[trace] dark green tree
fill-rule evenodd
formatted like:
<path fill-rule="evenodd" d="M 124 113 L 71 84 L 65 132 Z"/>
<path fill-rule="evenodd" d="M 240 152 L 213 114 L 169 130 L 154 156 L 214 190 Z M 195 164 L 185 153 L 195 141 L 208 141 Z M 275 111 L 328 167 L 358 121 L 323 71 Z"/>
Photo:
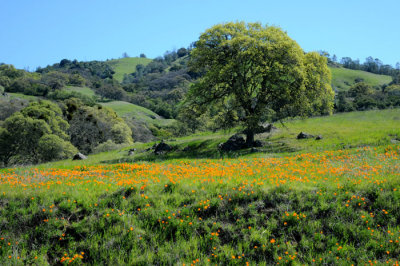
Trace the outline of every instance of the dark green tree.
<path fill-rule="evenodd" d="M 66 103 L 66 115 L 69 121 L 70 127 L 68 131 L 71 137 L 71 141 L 82 153 L 91 153 L 96 146 L 109 140 L 116 144 L 133 144 L 132 136 L 132 132 L 128 125 L 112 110 L 101 106 L 90 107 L 81 105 L 83 104 L 77 99 L 70 99 L 65 101 Z"/>
<path fill-rule="evenodd" d="M 78 150 L 69 142 L 69 137 L 66 132 L 69 126 L 67 122 L 62 117 L 62 113 L 60 109 L 56 104 L 46 101 L 32 103 L 27 107 L 7 118 L 0 130 L 0 159 L 4 165 L 16 164 L 37 163 L 51 160 L 64 159 L 69 157 Z"/>
<path fill-rule="evenodd" d="M 350 87 L 350 88 L 348 92 L 348 95 L 352 97 L 359 97 L 365 95 L 369 95 L 373 94 L 373 90 L 371 86 L 368 84 L 364 82 L 359 82 Z"/>

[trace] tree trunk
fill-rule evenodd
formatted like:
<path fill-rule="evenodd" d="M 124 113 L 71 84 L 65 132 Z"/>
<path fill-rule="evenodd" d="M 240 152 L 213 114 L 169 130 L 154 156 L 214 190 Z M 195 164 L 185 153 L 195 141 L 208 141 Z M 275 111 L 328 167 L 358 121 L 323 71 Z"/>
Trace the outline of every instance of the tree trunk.
<path fill-rule="evenodd" d="M 246 131 L 246 146 L 249 147 L 253 147 L 254 139 L 254 130 L 248 129 Z"/>

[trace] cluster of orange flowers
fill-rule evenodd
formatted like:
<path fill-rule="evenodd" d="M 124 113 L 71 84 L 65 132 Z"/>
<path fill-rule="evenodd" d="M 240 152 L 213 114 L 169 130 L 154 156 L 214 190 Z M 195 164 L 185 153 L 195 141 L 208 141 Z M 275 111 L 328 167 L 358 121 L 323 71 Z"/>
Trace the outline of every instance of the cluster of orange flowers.
<path fill-rule="evenodd" d="M 278 158 L 264 158 L 233 160 L 196 160 L 189 162 L 183 161 L 171 164 L 149 163 L 120 164 L 112 165 L 81 166 L 74 169 L 49 169 L 43 170 L 33 169 L 22 172 L 12 170 L 0 173 L 0 185 L 8 185 L 12 187 L 33 188 L 45 188 L 49 189 L 58 186 L 80 188 L 91 185 L 108 187 L 113 186 L 137 186 L 143 189 L 149 185 L 157 183 L 170 183 L 174 184 L 185 182 L 195 185 L 211 183 L 218 183 L 243 184 L 236 189 L 241 192 L 246 186 L 279 186 L 285 184 L 314 184 L 321 182 L 336 183 L 339 189 L 343 181 L 349 181 L 356 185 L 365 182 L 381 184 L 387 181 L 383 176 L 388 174 L 399 175 L 400 169 L 399 165 L 393 162 L 398 160 L 400 151 L 393 148 L 379 154 L 369 148 L 365 148 L 357 153 L 351 154 L 347 151 L 324 152 L 316 154 L 302 154 L 290 157 Z M 369 162 L 364 159 L 366 153 L 375 153 L 377 159 Z M 192 190 L 193 194 L 197 190 Z"/>
<path fill-rule="evenodd" d="M 81 254 L 76 254 L 70 257 L 69 258 L 68 254 L 63 254 L 65 255 L 61 258 L 60 262 L 62 263 L 67 262 L 67 263 L 71 263 L 78 259 L 83 259 L 84 252 L 79 253 Z"/>
<path fill-rule="evenodd" d="M 236 193 L 251 195 L 255 189 L 265 187 L 314 185 L 324 183 L 342 189 L 345 183 L 357 184 L 372 183 L 379 185 L 387 182 L 387 176 L 400 177 L 400 164 L 398 163 L 400 148 L 395 146 L 389 146 L 383 153 L 367 147 L 354 151 L 343 150 L 335 151 L 327 151 L 315 154 L 306 153 L 288 157 L 278 158 L 264 158 L 179 161 L 171 163 L 141 163 L 87 166 L 80 166 L 73 169 L 32 169 L 24 171 L 13 169 L 0 172 L 0 193 L 4 193 L 11 188 L 35 191 L 41 189 L 59 191 L 64 191 L 68 189 L 83 190 L 99 187 L 107 191 L 120 187 L 140 188 L 142 198 L 148 199 L 144 189 L 153 185 L 160 185 L 165 189 L 173 189 L 175 183 L 187 188 L 187 193 L 197 193 L 212 184 L 221 185 L 227 184 Z M 178 219 L 183 223 L 193 226 L 196 221 L 190 220 L 183 222 L 190 216 L 182 216 L 180 210 L 165 210 L 165 219 L 159 219 L 160 226 L 166 228 L 173 218 Z M 344 207 L 355 206 L 362 206 L 366 204 L 365 198 L 357 195 L 350 195 Z M 208 210 L 211 205 L 210 199 L 205 199 L 197 202 L 195 211 L 200 212 Z M 286 211 L 283 220 L 291 218 L 299 220 L 306 219 L 306 214 Z M 75 259 L 82 259 L 84 253 L 71 256 L 66 255 L 61 258 L 60 262 L 72 263 Z M 122 210 L 111 210 L 103 215 L 107 218 L 114 214 L 121 216 L 126 213 Z M 231 201 L 225 190 L 218 195 L 218 201 Z M 375 214 L 371 213 L 361 216 L 368 227 L 368 217 L 373 218 Z M 40 210 L 50 214 L 56 206 L 51 205 Z M 210 238 L 217 238 L 221 234 L 220 229 L 210 233 Z M 136 210 L 142 211 L 151 206 L 149 202 Z M 245 255 L 234 254 L 231 259 L 243 259 Z M 288 253 L 286 257 L 294 260 L 297 254 Z M 322 195 L 326 192 L 319 190 L 316 195 Z M 273 244 L 277 241 L 272 238 L 269 243 Z M 393 235 L 393 242 L 399 242 Z M 388 210 L 382 210 L 384 214 L 388 214 Z M 129 227 L 129 231 L 134 231 L 133 227 Z M 193 265 L 199 262 L 193 260 Z M 61 241 L 65 235 L 60 236 Z M 48 218 L 43 221 L 48 223 Z M 284 226 L 288 225 L 285 220 Z M 218 256 L 213 253 L 214 258 Z"/>

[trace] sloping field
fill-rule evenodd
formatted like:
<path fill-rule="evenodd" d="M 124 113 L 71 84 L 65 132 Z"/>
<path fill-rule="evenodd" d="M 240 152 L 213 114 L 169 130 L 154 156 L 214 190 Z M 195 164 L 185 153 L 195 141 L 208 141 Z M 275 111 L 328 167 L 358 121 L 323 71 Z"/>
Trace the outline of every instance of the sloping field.
<path fill-rule="evenodd" d="M 340 91 L 346 91 L 355 83 L 356 79 L 361 79 L 372 86 L 376 86 L 390 83 L 392 81 L 392 77 L 384 75 L 380 75 L 359 70 L 354 70 L 343 68 L 338 68 L 330 67 L 332 75 L 332 85 L 333 89 Z"/>
<path fill-rule="evenodd" d="M 115 72 L 116 73 L 112 76 L 121 83 L 125 74 L 127 74 L 134 73 L 136 70 L 136 65 L 140 64 L 145 65 L 146 65 L 152 61 L 152 59 L 135 57 L 130 57 L 128 58 L 124 58 L 112 60 L 105 62 L 107 63 L 112 67 Z"/>
<path fill-rule="evenodd" d="M 121 117 L 127 116 L 129 117 L 133 117 L 138 120 L 148 123 L 155 124 L 162 126 L 168 125 L 174 121 L 173 119 L 165 119 L 159 116 L 159 115 L 148 109 L 134 104 L 122 101 L 110 101 L 112 102 L 101 103 L 101 105 L 108 107 L 112 109 Z"/>
<path fill-rule="evenodd" d="M 91 97 L 95 96 L 95 92 L 91 89 L 87 87 L 80 87 L 70 86 L 66 86 L 65 89 L 69 91 L 73 91 L 78 92 L 89 97 Z"/>

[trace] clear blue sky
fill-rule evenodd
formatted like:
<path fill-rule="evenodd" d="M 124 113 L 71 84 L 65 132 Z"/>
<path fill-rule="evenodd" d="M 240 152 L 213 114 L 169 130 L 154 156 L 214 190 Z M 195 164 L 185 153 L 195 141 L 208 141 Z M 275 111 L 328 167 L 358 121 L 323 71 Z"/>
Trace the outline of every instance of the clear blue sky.
<path fill-rule="evenodd" d="M 0 0 L 0 62 L 13 64 L 18 68 L 29 67 L 32 72 L 37 67 L 55 63 L 64 58 L 82 60 L 103 60 L 120 57 L 124 51 L 131 56 L 138 56 L 141 52 L 152 58 L 163 55 L 165 51 L 187 46 L 198 39 L 199 35 L 208 28 L 219 23 L 231 21 L 260 22 L 266 24 L 279 26 L 288 32 L 289 36 L 297 41 L 305 51 L 325 50 L 340 57 L 349 56 L 362 61 L 370 55 L 392 65 L 400 61 L 400 20 L 399 16 L 400 0 L 301 0 L 246 0 L 143 0 L 139 1 L 99 0 Z"/>

